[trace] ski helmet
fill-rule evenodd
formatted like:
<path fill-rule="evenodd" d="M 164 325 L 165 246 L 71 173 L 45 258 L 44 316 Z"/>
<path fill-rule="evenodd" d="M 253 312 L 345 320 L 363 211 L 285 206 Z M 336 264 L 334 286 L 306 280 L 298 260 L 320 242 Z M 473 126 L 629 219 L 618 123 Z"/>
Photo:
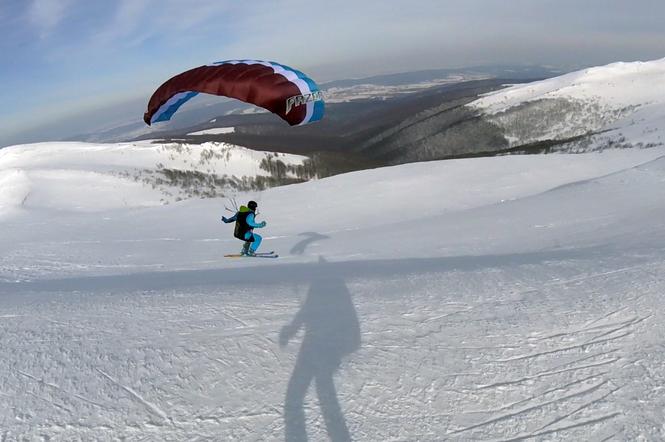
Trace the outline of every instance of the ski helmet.
<path fill-rule="evenodd" d="M 249 209 L 255 211 L 257 207 L 257 203 L 254 201 L 249 201 L 247 204 L 247 206 Z"/>

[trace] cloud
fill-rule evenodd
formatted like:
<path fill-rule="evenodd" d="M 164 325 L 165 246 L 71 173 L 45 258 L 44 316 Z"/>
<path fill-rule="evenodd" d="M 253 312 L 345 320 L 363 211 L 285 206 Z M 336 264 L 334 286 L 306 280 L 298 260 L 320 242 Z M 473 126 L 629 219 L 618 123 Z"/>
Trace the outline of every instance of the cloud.
<path fill-rule="evenodd" d="M 177 39 L 179 34 L 195 29 L 213 20 L 227 11 L 231 3 L 227 1 L 186 0 L 121 0 L 111 19 L 103 25 L 100 31 L 91 37 L 94 45 L 120 43 L 121 45 L 134 46 L 140 45 L 149 39 L 159 37 L 166 41 Z"/>
<path fill-rule="evenodd" d="M 28 20 L 32 25 L 36 27 L 42 39 L 46 38 L 58 25 L 66 16 L 73 2 L 72 0 L 33 0 L 27 11 Z"/>
<path fill-rule="evenodd" d="M 58 108 L 81 109 L 88 99 L 104 105 L 120 92 L 126 95 L 148 94 L 155 83 L 187 68 L 212 61 L 234 58 L 257 58 L 274 59 L 299 68 L 321 81 L 399 71 L 484 64 L 541 63 L 576 67 L 622 60 L 661 58 L 663 54 L 665 1 L 661 0 L 509 0 L 342 0 L 313 2 L 309 0 L 0 0 L 0 54 L 0 85 L 5 85 L 0 94 L 15 105 L 7 112 L 0 111 L 0 129 L 4 130 L 8 121 L 28 120 L 32 114 L 43 116 L 34 121 L 52 117 L 42 103 L 58 103 Z"/>

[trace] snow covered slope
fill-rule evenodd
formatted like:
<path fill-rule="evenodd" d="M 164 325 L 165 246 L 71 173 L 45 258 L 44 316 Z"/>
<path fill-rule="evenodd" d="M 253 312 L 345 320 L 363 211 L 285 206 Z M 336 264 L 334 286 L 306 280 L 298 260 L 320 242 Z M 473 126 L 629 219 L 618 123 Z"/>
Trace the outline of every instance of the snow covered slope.
<path fill-rule="evenodd" d="M 192 199 L 158 207 L 136 201 L 132 207 L 109 210 L 74 208 L 65 199 L 106 199 L 107 190 L 66 185 L 67 179 L 31 182 L 33 194 L 49 191 L 54 204 L 28 204 L 0 219 L 0 398 L 0 432 L 5 440 L 420 440 L 661 440 L 665 438 L 665 372 L 663 296 L 665 289 L 665 149 L 655 148 L 574 155 L 512 156 L 411 164 L 339 176 L 237 196 L 259 201 L 259 219 L 267 219 L 264 248 L 279 251 L 279 260 L 225 259 L 221 255 L 240 249 L 228 225 L 220 224 L 224 199 Z M 4 158 L 4 177 L 44 169 L 77 170 L 72 160 L 56 155 L 25 160 L 19 154 Z M 87 171 L 108 163 L 109 152 L 100 148 L 100 163 L 90 151 L 80 168 Z"/>
<path fill-rule="evenodd" d="M 273 175 L 265 163 L 279 161 L 287 166 L 301 165 L 306 157 L 255 151 L 222 143 L 205 143 L 198 145 L 147 142 L 112 144 L 65 143 L 42 143 L 9 147 L 0 150 L 0 216 L 18 208 L 49 208 L 59 210 L 97 211 L 119 208 L 154 206 L 194 196 L 219 196 L 239 188 L 252 189 L 257 177 L 269 177 Z M 286 178 L 296 176 L 287 170 Z"/>
<path fill-rule="evenodd" d="M 591 134 L 598 135 L 577 142 L 576 150 L 587 150 L 610 146 L 651 146 L 665 144 L 665 58 L 648 62 L 616 63 L 600 67 L 591 68 L 538 82 L 514 86 L 488 95 L 470 104 L 472 108 L 479 110 L 492 122 L 503 128 L 512 147 L 545 140 L 565 140 Z"/>
<path fill-rule="evenodd" d="M 189 135 L 208 135 L 223 134 L 234 133 L 235 129 L 234 127 L 222 127 L 220 128 L 216 128 L 205 130 L 198 131 L 187 134 Z M 216 120 L 214 120 L 210 122 L 214 122 Z"/>

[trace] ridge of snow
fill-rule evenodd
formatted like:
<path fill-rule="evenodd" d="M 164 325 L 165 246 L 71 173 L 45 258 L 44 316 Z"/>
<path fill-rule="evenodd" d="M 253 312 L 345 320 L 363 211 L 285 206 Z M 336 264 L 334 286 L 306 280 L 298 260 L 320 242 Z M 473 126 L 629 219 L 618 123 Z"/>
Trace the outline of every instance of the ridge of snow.
<path fill-rule="evenodd" d="M 544 80 L 525 84 L 515 85 L 505 89 L 490 93 L 470 104 L 474 107 L 485 110 L 488 114 L 494 114 L 528 101 L 539 99 L 568 98 L 583 100 L 593 99 L 603 105 L 615 108 L 665 103 L 665 58 L 657 60 L 645 62 L 618 62 L 603 66 L 589 68 Z"/>
<path fill-rule="evenodd" d="M 487 119 L 502 128 L 511 147 L 546 140 L 564 140 L 584 136 L 590 136 L 586 147 L 582 145 L 581 150 L 595 150 L 610 146 L 640 147 L 661 145 L 665 144 L 665 58 L 647 62 L 615 63 L 604 66 L 591 68 L 536 82 L 512 86 L 486 95 L 467 105 L 485 115 Z"/>
<path fill-rule="evenodd" d="M 11 146 L 0 150 L 0 182 L 3 190 L 0 196 L 0 215 L 21 208 L 48 208 L 60 210 L 92 211 L 160 205 L 176 198 L 179 190 L 160 178 L 160 174 L 167 171 L 242 178 L 247 177 L 270 176 L 270 172 L 260 168 L 261 161 L 268 158 L 278 159 L 287 165 L 301 164 L 306 158 L 302 156 L 255 151 L 241 147 L 223 143 L 204 143 L 199 145 L 145 142 L 101 144 L 70 142 L 58 142 Z"/>

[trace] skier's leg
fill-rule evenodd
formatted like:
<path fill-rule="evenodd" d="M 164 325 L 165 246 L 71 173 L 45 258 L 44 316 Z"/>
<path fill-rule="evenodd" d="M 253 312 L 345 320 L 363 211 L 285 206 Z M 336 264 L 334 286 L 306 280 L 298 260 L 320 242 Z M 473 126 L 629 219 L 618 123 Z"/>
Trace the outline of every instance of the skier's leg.
<path fill-rule="evenodd" d="M 260 245 L 262 240 L 262 237 L 259 235 L 255 233 L 253 233 L 253 236 L 254 240 L 251 244 L 250 247 L 250 251 L 254 253 L 256 252 Z"/>
<path fill-rule="evenodd" d="M 247 232 L 244 237 L 245 241 L 243 245 L 243 250 L 242 248 L 241 254 L 246 255 L 250 253 L 251 251 L 251 245 L 254 240 L 253 233 L 251 232 Z"/>

